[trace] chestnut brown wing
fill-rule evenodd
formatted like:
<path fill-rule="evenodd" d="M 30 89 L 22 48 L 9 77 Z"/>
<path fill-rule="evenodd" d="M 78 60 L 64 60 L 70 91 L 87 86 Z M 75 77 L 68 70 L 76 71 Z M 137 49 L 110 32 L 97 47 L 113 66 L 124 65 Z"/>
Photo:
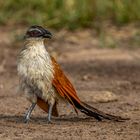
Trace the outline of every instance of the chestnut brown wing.
<path fill-rule="evenodd" d="M 74 102 L 75 101 L 79 103 L 80 105 L 81 103 L 81 102 L 77 95 L 75 90 L 73 86 L 66 76 L 65 75 L 61 69 L 59 65 L 53 57 L 51 57 L 52 62 L 54 69 L 54 76 L 53 83 L 52 83 L 55 88 L 60 96 L 64 98 L 70 102 L 73 106 L 76 112 L 77 112 L 76 109 Z"/>

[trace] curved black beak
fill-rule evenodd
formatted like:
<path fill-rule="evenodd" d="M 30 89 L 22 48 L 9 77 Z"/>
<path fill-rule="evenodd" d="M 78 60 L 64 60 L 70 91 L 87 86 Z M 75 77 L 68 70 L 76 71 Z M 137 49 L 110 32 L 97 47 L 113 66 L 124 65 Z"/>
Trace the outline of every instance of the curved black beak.
<path fill-rule="evenodd" d="M 48 38 L 51 39 L 52 37 L 52 33 L 49 31 L 45 29 L 45 31 L 43 35 L 44 38 Z"/>

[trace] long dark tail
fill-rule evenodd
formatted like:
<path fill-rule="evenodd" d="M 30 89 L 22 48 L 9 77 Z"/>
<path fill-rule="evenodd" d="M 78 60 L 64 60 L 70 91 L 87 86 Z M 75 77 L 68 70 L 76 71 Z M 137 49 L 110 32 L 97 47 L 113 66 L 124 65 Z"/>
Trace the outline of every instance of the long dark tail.
<path fill-rule="evenodd" d="M 72 100 L 76 108 L 82 112 L 83 113 L 91 117 L 93 117 L 99 121 L 103 121 L 101 120 L 104 119 L 116 121 L 122 121 L 129 120 L 129 118 L 123 118 L 119 116 L 111 115 L 98 110 L 98 109 L 95 108 L 83 102 L 81 104 L 74 99 Z"/>

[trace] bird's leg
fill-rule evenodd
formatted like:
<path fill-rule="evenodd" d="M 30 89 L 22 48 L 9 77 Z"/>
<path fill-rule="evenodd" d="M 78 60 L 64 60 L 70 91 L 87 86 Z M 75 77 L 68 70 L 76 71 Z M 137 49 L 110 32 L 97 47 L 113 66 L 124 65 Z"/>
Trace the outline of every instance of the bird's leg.
<path fill-rule="evenodd" d="M 32 103 L 32 104 L 28 110 L 25 116 L 25 118 L 24 122 L 27 123 L 29 120 L 32 112 L 36 105 L 36 103 Z"/>
<path fill-rule="evenodd" d="M 48 118 L 48 123 L 51 123 L 51 118 L 53 106 L 53 104 L 49 104 L 49 105 Z"/>

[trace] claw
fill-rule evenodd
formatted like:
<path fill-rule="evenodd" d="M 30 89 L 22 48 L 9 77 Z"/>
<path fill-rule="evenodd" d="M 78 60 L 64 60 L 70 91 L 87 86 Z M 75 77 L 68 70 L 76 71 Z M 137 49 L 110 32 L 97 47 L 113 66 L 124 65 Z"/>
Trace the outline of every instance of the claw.
<path fill-rule="evenodd" d="M 24 124 L 25 122 L 27 124 L 29 121 L 29 119 L 25 118 L 24 120 Z"/>

